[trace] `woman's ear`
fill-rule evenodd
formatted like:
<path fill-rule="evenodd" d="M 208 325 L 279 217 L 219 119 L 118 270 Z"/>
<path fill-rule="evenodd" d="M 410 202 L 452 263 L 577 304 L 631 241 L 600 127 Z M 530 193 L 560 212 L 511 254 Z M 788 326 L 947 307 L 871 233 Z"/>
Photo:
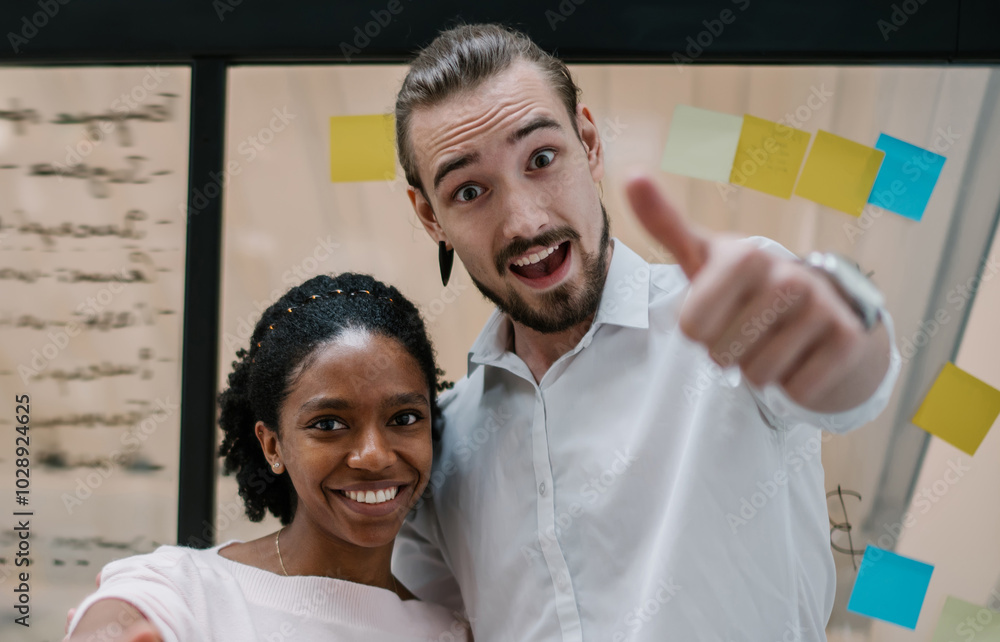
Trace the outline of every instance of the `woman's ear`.
<path fill-rule="evenodd" d="M 266 426 L 262 421 L 258 421 L 255 426 L 254 432 L 260 444 L 265 457 L 271 467 L 271 471 L 277 474 L 282 472 L 284 464 L 281 454 L 281 450 L 277 432 Z"/>

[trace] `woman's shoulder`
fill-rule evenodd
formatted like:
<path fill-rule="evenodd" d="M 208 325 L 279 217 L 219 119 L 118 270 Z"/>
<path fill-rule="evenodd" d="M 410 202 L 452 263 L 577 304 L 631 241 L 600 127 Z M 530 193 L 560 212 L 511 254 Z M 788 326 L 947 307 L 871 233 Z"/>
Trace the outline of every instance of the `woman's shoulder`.
<path fill-rule="evenodd" d="M 218 549 L 235 542 L 234 540 L 208 549 L 198 549 L 186 546 L 170 545 L 162 545 L 150 552 L 114 560 L 106 565 L 101 572 L 102 582 L 106 577 L 123 574 L 132 574 L 139 572 L 151 573 L 169 578 L 174 577 L 189 578 L 194 569 L 218 566 Z"/>

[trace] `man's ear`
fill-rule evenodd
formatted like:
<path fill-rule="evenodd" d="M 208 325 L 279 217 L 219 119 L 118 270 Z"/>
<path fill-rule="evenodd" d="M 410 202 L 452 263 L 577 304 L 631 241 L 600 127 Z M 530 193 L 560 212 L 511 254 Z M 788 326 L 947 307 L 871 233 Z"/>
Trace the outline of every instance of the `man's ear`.
<path fill-rule="evenodd" d="M 577 104 L 576 113 L 577 128 L 587 154 L 587 160 L 594 183 L 600 182 L 604 176 L 604 149 L 598 128 L 591 112 L 583 102 Z"/>
<path fill-rule="evenodd" d="M 431 238 L 437 243 L 444 240 L 447 244 L 448 239 L 439 223 L 431 205 L 424 196 L 422 190 L 419 190 L 411 185 L 407 189 L 407 193 L 416 214 L 418 218 Z"/>

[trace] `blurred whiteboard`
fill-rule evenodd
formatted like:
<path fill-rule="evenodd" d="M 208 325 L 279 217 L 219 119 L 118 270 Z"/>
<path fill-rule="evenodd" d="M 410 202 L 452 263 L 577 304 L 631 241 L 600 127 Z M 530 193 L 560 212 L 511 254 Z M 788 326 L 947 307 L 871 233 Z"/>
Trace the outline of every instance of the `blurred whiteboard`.
<path fill-rule="evenodd" d="M 0 69 L 0 370 L 2 445 L 0 449 L 1 513 L 30 510 L 30 567 L 12 566 L 17 545 L 14 516 L 0 521 L 0 585 L 8 599 L 14 594 L 15 570 L 30 572 L 30 629 L 14 624 L 11 616 L 0 619 L 0 639 L 61 640 L 67 610 L 93 588 L 95 575 L 109 560 L 174 542 L 176 534 L 181 334 L 188 148 L 190 75 L 188 67 Z M 27 505 L 15 506 L 14 396 L 30 395 L 30 484 Z"/>

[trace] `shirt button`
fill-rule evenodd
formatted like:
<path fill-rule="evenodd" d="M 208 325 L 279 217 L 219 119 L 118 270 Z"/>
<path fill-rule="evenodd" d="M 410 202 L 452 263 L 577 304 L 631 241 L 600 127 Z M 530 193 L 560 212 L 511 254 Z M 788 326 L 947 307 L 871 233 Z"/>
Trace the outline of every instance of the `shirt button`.
<path fill-rule="evenodd" d="M 546 492 L 546 486 L 544 482 L 542 482 L 539 486 L 539 493 L 543 496 L 545 496 Z"/>

